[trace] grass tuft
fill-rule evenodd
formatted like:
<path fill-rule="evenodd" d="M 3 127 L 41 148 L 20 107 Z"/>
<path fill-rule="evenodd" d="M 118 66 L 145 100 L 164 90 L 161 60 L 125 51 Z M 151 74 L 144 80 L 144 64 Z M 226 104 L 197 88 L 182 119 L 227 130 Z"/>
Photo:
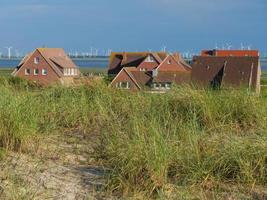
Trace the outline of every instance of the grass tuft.
<path fill-rule="evenodd" d="M 220 91 L 202 90 L 197 90 L 188 86 L 175 87 L 170 93 L 162 94 L 133 93 L 115 90 L 100 82 L 86 83 L 76 87 L 62 87 L 58 86 L 45 88 L 15 78 L 0 78 L 0 97 L 0 148 L 4 150 L 21 150 L 31 143 L 33 138 L 41 134 L 48 134 L 56 131 L 63 133 L 68 130 L 80 131 L 87 140 L 94 140 L 94 156 L 98 162 L 108 169 L 108 180 L 107 189 L 121 196 L 132 196 L 139 195 L 147 197 L 164 196 L 174 188 L 191 188 L 191 186 L 199 186 L 204 190 L 216 190 L 224 184 L 245 185 L 250 187 L 267 185 L 267 112 L 266 99 L 264 95 L 259 97 L 242 90 L 224 90 Z M 184 196 L 189 195 L 184 190 Z"/>

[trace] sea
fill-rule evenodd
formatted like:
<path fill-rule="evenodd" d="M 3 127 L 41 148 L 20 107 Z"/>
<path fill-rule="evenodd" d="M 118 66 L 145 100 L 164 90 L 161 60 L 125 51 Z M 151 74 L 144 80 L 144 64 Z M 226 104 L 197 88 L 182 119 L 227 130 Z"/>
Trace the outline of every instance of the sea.
<path fill-rule="evenodd" d="M 97 59 L 91 58 L 93 59 L 76 59 L 72 60 L 74 61 L 76 65 L 82 68 L 98 68 L 103 69 L 108 67 L 108 63 L 109 63 L 108 59 Z M 0 59 L 0 68 L 13 68 L 17 66 L 19 64 L 20 60 L 18 59 L 10 59 L 12 60 L 4 59 Z M 267 60 L 263 60 L 265 61 L 261 61 L 261 64 L 262 70 L 267 70 Z"/>
<path fill-rule="evenodd" d="M 99 58 L 93 59 L 94 58 L 90 59 L 75 59 L 73 60 L 76 65 L 82 68 L 99 68 L 103 69 L 108 67 L 108 63 L 109 63 L 108 59 L 97 59 Z M 0 59 L 0 68 L 12 68 L 16 67 L 20 62 L 20 59 L 10 59 L 12 60 L 4 59 Z"/>

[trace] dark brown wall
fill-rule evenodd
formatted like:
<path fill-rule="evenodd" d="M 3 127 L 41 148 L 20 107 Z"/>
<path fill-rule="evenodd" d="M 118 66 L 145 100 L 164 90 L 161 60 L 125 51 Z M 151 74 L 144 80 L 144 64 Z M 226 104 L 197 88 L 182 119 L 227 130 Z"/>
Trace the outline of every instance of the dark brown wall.
<path fill-rule="evenodd" d="M 118 75 L 112 82 L 111 85 L 112 87 L 116 87 L 116 83 L 123 82 L 130 82 L 130 90 L 135 91 L 139 90 L 139 89 L 133 81 L 128 75 L 125 71 L 126 70 L 122 70 Z"/>
<path fill-rule="evenodd" d="M 176 76 L 174 83 L 178 85 L 188 84 L 191 83 L 191 72 L 187 71 L 184 72 L 176 73 L 175 72 Z"/>
<path fill-rule="evenodd" d="M 59 77 L 38 51 L 36 50 L 32 55 L 23 65 L 19 70 L 16 75 L 16 76 L 29 80 L 37 82 L 43 84 L 51 84 L 56 82 L 59 81 Z M 39 64 L 34 64 L 34 59 L 35 57 L 39 57 L 40 61 L 39 60 Z M 30 75 L 25 75 L 25 69 L 27 69 L 28 67 L 31 71 Z M 34 75 L 34 69 L 39 69 L 39 73 L 38 75 Z M 42 75 L 42 69 L 46 69 L 47 71 L 47 75 Z"/>
<path fill-rule="evenodd" d="M 255 89 L 258 93 L 260 90 L 260 74 L 261 72 L 259 64 L 259 57 L 212 57 L 200 56 L 198 57 L 194 57 L 193 62 L 192 81 L 197 85 L 205 86 L 209 86 L 211 81 L 215 78 L 216 74 L 223 68 L 225 63 L 226 63 L 224 70 L 222 79 L 222 83 L 224 86 L 237 87 L 249 87 L 250 83 L 250 76 L 251 78 L 251 88 Z M 253 62 L 254 67 L 251 68 Z M 250 73 L 252 68 L 252 74 Z"/>

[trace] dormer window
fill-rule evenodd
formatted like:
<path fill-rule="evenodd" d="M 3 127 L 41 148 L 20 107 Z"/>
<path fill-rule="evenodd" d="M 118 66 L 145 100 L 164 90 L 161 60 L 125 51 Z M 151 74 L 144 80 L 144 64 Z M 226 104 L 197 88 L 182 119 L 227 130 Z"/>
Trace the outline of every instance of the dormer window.
<path fill-rule="evenodd" d="M 146 68 L 140 68 L 140 71 L 147 71 Z"/>
<path fill-rule="evenodd" d="M 146 58 L 145 62 L 155 62 L 155 59 L 150 55 Z"/>
<path fill-rule="evenodd" d="M 34 64 L 39 64 L 40 60 L 40 58 L 39 57 L 35 57 L 34 60 Z"/>

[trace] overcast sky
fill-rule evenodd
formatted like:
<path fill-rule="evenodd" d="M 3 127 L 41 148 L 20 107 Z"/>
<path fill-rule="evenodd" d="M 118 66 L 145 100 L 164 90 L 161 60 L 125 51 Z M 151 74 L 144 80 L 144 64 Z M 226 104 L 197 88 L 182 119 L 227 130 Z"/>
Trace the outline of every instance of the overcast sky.
<path fill-rule="evenodd" d="M 221 47 L 227 43 L 232 45 L 236 48 L 240 48 L 241 43 L 248 45 L 255 49 L 259 49 L 263 52 L 267 52 L 267 0 L 1 0 L 0 11 L 0 51 L 5 52 L 4 46 L 12 46 L 16 49 L 25 52 L 44 45 L 50 47 L 62 47 L 69 51 L 89 51 L 91 47 L 96 47 L 100 49 L 106 49 L 110 48 L 116 51 L 123 51 L 159 50 L 165 45 L 169 51 L 183 51 L 198 52 L 200 49 L 209 48 Z"/>

